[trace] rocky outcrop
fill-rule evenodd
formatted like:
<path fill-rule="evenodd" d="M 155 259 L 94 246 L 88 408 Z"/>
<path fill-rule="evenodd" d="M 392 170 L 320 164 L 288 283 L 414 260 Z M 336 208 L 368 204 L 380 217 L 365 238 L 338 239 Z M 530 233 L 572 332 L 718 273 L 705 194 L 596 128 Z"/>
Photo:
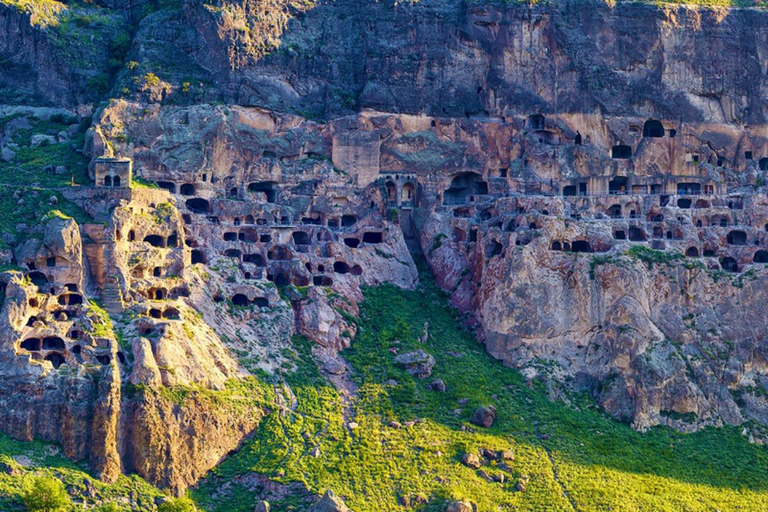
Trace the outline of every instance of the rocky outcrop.
<path fill-rule="evenodd" d="M 335 495 L 333 491 L 328 490 L 320 500 L 311 506 L 308 510 L 308 512 L 351 512 L 349 508 L 345 505 L 343 500 L 339 497 Z"/>
<path fill-rule="evenodd" d="M 529 5 L 430 0 L 415 3 L 331 1 L 285 6 L 283 2 L 221 1 L 215 10 L 202 1 L 188 1 L 178 16 L 146 19 L 137 39 L 135 55 L 146 55 L 148 62 L 163 43 L 162 36 L 178 38 L 181 30 L 187 44 L 172 46 L 175 61 L 186 63 L 185 71 L 198 71 L 200 78 L 215 78 L 223 102 L 334 117 L 363 108 L 386 112 L 423 113 L 440 117 L 501 116 L 532 112 L 583 113 L 600 112 L 607 116 L 637 116 L 751 124 L 766 122 L 760 94 L 765 85 L 765 56 L 760 51 L 768 38 L 764 11 L 749 9 L 700 9 L 695 7 L 593 2 L 587 7 L 577 2 Z M 182 92 L 181 79 L 165 72 L 178 100 L 200 99 L 201 92 Z M 710 62 L 717 55 L 716 73 Z M 158 30 L 171 25 L 179 30 Z"/>

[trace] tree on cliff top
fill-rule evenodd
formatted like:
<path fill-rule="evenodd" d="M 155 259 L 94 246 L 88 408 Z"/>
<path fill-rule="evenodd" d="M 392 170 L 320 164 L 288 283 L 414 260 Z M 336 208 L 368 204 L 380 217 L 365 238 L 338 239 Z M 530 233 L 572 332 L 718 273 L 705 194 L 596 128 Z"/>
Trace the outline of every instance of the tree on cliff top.
<path fill-rule="evenodd" d="M 71 500 L 64 487 L 63 483 L 57 478 L 41 476 L 42 477 L 33 477 L 25 481 L 24 488 L 23 501 L 28 511 L 41 512 L 55 512 L 60 511 L 71 505 Z"/>

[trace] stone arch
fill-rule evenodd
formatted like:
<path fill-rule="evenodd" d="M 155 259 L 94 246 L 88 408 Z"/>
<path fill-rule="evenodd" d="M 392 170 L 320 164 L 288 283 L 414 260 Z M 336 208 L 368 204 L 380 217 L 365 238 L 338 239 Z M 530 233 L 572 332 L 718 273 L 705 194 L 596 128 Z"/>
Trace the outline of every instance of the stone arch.
<path fill-rule="evenodd" d="M 51 336 L 43 338 L 42 343 L 42 350 L 52 350 L 65 351 L 66 347 L 64 340 L 59 337 L 55 336 Z"/>
<path fill-rule="evenodd" d="M 540 114 L 534 114 L 529 116 L 528 117 L 526 123 L 526 128 L 533 130 L 541 130 L 545 129 L 546 125 L 546 119 L 544 115 Z"/>
<path fill-rule="evenodd" d="M 165 319 L 169 319 L 176 320 L 180 319 L 180 314 L 179 310 L 175 308 L 170 307 L 168 308 L 167 308 L 163 311 L 162 316 Z"/>
<path fill-rule="evenodd" d="M 621 205 L 617 204 L 614 204 L 606 210 L 606 215 L 611 218 L 619 219 L 622 218 L 622 212 Z"/>
<path fill-rule="evenodd" d="M 185 201 L 185 203 L 187 208 L 194 213 L 206 213 L 210 211 L 210 206 L 208 201 L 204 199 L 200 198 L 192 198 Z"/>
<path fill-rule="evenodd" d="M 346 262 L 340 261 L 336 261 L 333 265 L 334 272 L 340 274 L 346 274 L 350 272 L 350 270 L 349 266 Z"/>
<path fill-rule="evenodd" d="M 646 236 L 642 229 L 636 226 L 630 226 L 628 233 L 628 237 L 630 241 L 646 241 Z"/>
<path fill-rule="evenodd" d="M 168 190 L 171 194 L 176 192 L 176 184 L 172 182 L 168 181 L 159 181 L 158 180 L 157 185 L 162 189 Z"/>
<path fill-rule="evenodd" d="M 277 195 L 277 183 L 272 181 L 266 181 L 264 182 L 253 182 L 248 185 L 248 191 L 254 193 L 258 193 L 263 194 L 265 199 L 267 203 L 275 203 Z"/>
<path fill-rule="evenodd" d="M 664 128 L 661 122 L 653 119 L 648 119 L 644 124 L 643 133 L 643 137 L 650 138 L 663 138 L 665 134 Z"/>
<path fill-rule="evenodd" d="M 753 262 L 756 263 L 768 263 L 768 251 L 762 250 L 757 250 L 753 257 Z"/>
<path fill-rule="evenodd" d="M 401 202 L 411 203 L 415 198 L 415 188 L 414 184 L 410 182 L 406 182 L 402 187 L 401 192 Z"/>
<path fill-rule="evenodd" d="M 443 204 L 448 205 L 457 205 L 467 203 L 470 198 L 475 195 L 484 195 L 488 193 L 488 185 L 479 174 L 470 172 L 464 172 L 457 175 L 453 178 L 449 187 L 445 190 Z"/>
<path fill-rule="evenodd" d="M 158 235 L 147 235 L 143 241 L 154 247 L 160 248 L 164 248 L 166 245 L 164 238 Z"/>
<path fill-rule="evenodd" d="M 720 262 L 721 268 L 726 271 L 735 273 L 739 272 L 738 265 L 737 261 L 732 257 L 721 257 Z"/>
<path fill-rule="evenodd" d="M 20 345 L 21 348 L 28 351 L 40 351 L 42 347 L 41 339 L 37 338 L 29 338 L 22 341 Z"/>
<path fill-rule="evenodd" d="M 697 247 L 692 246 L 692 247 L 687 248 L 685 254 L 688 257 L 698 257 L 699 255 L 699 251 Z"/>
<path fill-rule="evenodd" d="M 54 368 L 58 368 L 65 363 L 65 359 L 62 353 L 56 352 L 51 352 L 46 355 L 44 359 L 52 364 Z"/>
<path fill-rule="evenodd" d="M 196 192 L 196 188 L 194 184 L 188 183 L 186 183 L 181 185 L 179 191 L 181 195 L 190 196 L 194 196 Z"/>

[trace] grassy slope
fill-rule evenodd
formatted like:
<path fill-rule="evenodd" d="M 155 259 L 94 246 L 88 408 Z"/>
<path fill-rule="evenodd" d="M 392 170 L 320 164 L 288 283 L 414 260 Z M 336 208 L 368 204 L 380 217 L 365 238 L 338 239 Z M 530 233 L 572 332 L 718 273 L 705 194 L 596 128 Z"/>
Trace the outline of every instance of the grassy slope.
<path fill-rule="evenodd" d="M 18 129 L 12 135 L 10 141 L 19 145 L 14 159 L 10 162 L 0 161 L 0 233 L 12 233 L 20 243 L 29 233 L 25 230 L 19 233 L 15 227 L 22 222 L 31 227 L 52 210 L 57 209 L 74 218 L 79 223 L 92 221 L 80 207 L 64 199 L 58 188 L 70 186 L 72 179 L 76 185 L 90 183 L 87 173 L 88 159 L 75 150 L 83 146 L 84 133 L 78 133 L 68 142 L 49 144 L 32 147 L 30 143 L 32 135 L 43 134 L 55 136 L 61 131 L 65 131 L 77 119 L 66 119 L 60 116 L 46 121 L 33 120 L 29 129 Z M 45 166 L 66 166 L 67 172 L 60 176 L 46 170 Z M 0 118 L 0 125 L 10 122 L 15 116 Z M 52 195 L 57 195 L 58 202 L 54 205 L 49 202 Z M 0 240 L 0 250 L 9 247 Z M 13 197 L 18 190 L 18 199 Z M 23 204 L 19 204 L 19 199 L 23 199 Z"/>
<path fill-rule="evenodd" d="M 387 286 L 366 290 L 358 337 L 345 355 L 355 368 L 360 387 L 358 397 L 350 406 L 360 427 L 352 431 L 344 427 L 344 406 L 338 392 L 328 386 L 310 363 L 306 342 L 297 343 L 303 371 L 289 379 L 299 403 L 296 413 L 271 414 L 255 437 L 216 470 L 192 495 L 208 512 L 250 511 L 253 506 L 252 492 L 237 484 L 221 495 L 221 484 L 254 471 L 284 482 L 299 481 L 320 494 L 328 487 L 346 498 L 349 506 L 357 512 L 401 510 L 404 496 L 413 504 L 426 497 L 430 503 L 412 508 L 433 511 L 443 510 L 445 498 L 470 498 L 483 511 L 497 510 L 503 503 L 515 510 L 604 510 L 648 511 L 705 510 L 756 510 L 768 507 L 768 454 L 764 448 L 747 444 L 736 428 L 711 429 L 695 434 L 681 434 L 661 427 L 642 434 L 605 416 L 585 397 L 572 397 L 572 405 L 549 401 L 540 384 L 529 388 L 518 373 L 491 359 L 468 332 L 463 331 L 443 295 L 429 282 L 413 293 Z M 518 455 L 509 481 L 503 484 L 487 482 L 458 461 L 463 453 L 483 447 L 498 449 L 513 447 Z M 392 364 L 391 346 L 403 351 L 424 348 L 438 359 L 433 376 L 443 378 L 449 389 L 443 394 L 428 390 L 427 382 L 416 380 Z M 490 430 L 462 431 L 477 406 L 489 404 L 498 407 L 498 420 Z M 415 426 L 394 429 L 386 425 L 391 420 L 422 419 Z M 531 476 L 525 493 L 513 490 L 521 475 Z M 295 501 L 276 504 L 275 510 L 302 510 Z M 423 344 L 418 341 L 427 320 L 430 338 Z M 320 458 L 307 455 L 313 446 L 320 447 Z M 387 388 L 382 383 L 394 378 L 400 385 Z M 493 475 L 500 471 L 492 465 L 484 469 Z M 460 398 L 470 399 L 466 406 L 457 405 Z M 457 358 L 446 354 L 450 351 L 464 355 Z"/>
<path fill-rule="evenodd" d="M 13 512 L 26 510 L 21 502 L 22 487 L 25 477 L 32 474 L 39 475 L 44 474 L 60 478 L 67 486 L 78 501 L 91 505 L 107 503 L 119 504 L 119 510 L 154 511 L 154 498 L 162 494 L 137 476 L 122 477 L 113 485 L 104 484 L 93 478 L 84 466 L 71 462 L 59 454 L 55 447 L 39 442 L 25 443 L 0 435 L 0 465 L 3 469 L 0 473 L 0 509 L 4 512 Z M 95 493 L 101 496 L 97 503 L 91 496 Z"/>

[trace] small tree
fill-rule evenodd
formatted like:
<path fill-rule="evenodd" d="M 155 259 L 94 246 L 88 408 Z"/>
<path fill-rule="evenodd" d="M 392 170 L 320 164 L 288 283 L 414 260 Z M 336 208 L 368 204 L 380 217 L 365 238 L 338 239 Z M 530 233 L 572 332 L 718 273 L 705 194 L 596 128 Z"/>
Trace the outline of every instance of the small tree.
<path fill-rule="evenodd" d="M 100 506 L 96 509 L 99 512 L 121 512 L 124 510 L 117 506 L 117 504 L 113 503 L 107 503 Z"/>
<path fill-rule="evenodd" d="M 57 512 L 63 510 L 71 505 L 71 500 L 64 487 L 64 485 L 59 479 L 45 476 L 33 477 L 25 481 L 23 497 L 23 501 L 28 510 L 32 512 Z"/>
<path fill-rule="evenodd" d="M 180 498 L 165 502 L 158 507 L 158 512 L 196 512 L 197 508 L 192 500 L 188 498 Z"/>

